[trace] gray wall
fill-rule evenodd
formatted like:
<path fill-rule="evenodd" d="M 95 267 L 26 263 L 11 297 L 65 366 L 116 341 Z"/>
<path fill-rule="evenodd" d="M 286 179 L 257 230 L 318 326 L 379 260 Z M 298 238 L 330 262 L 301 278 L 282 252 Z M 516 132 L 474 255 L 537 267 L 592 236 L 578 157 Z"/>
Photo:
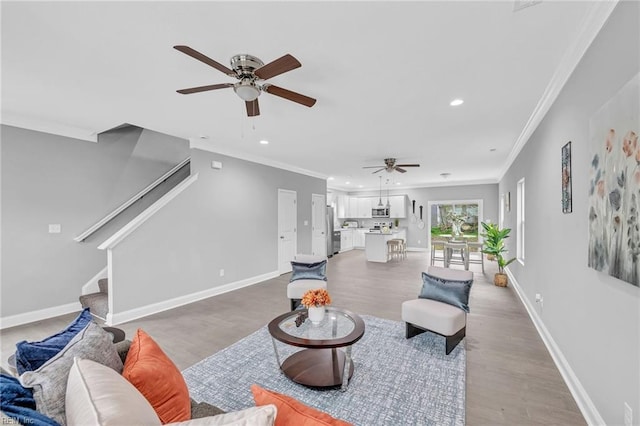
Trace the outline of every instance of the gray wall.
<path fill-rule="evenodd" d="M 77 302 L 82 286 L 107 265 L 106 254 L 95 249 L 95 245 L 76 243 L 73 238 L 189 155 L 188 141 L 129 126 L 101 135 L 98 143 L 94 143 L 2 125 L 1 130 L 2 262 L 1 281 L 2 285 L 1 316 L 5 317 Z M 48 234 L 48 224 L 61 224 L 61 234 Z"/>
<path fill-rule="evenodd" d="M 589 121 L 593 114 L 640 70 L 639 2 L 620 2 L 576 69 L 547 115 L 527 143 L 500 183 L 500 193 L 511 191 L 512 210 L 505 216 L 505 226 L 516 228 L 516 186 L 519 179 L 525 177 L 526 255 L 524 266 L 515 261 L 509 268 L 529 299 L 606 423 L 612 425 L 623 425 L 623 402 L 627 402 L 633 409 L 635 425 L 640 417 L 640 289 L 587 267 L 589 166 L 592 157 L 589 134 Z M 573 214 L 563 214 L 561 210 L 560 150 L 567 141 L 572 141 Z M 543 295 L 544 308 L 533 302 L 537 292 Z M 510 238 L 511 252 L 515 255 L 516 238 Z"/>
<path fill-rule="evenodd" d="M 298 219 L 298 253 L 311 253 L 311 198 L 313 193 L 326 194 L 326 184 L 324 180 L 209 152 L 193 149 L 192 154 L 192 174 L 198 173 L 198 180 L 113 249 L 113 306 L 115 314 L 147 305 L 195 293 L 278 270 L 278 188 L 297 191 Z M 211 169 L 212 160 L 223 162 L 222 170 Z M 220 277 L 219 270 L 224 269 L 224 276 Z"/>
<path fill-rule="evenodd" d="M 390 195 L 405 194 L 409 198 L 407 211 L 411 215 L 411 200 L 416 200 L 416 215 L 419 219 L 419 206 L 423 205 L 423 219 L 426 228 L 420 230 L 416 224 L 410 222 L 410 217 L 400 219 L 399 226 L 407 228 L 407 247 L 412 248 L 427 249 L 429 229 L 427 208 L 429 202 L 456 200 L 483 200 L 483 221 L 490 220 L 495 223 L 498 219 L 498 184 L 483 184 L 479 185 L 468 185 L 418 188 L 411 189 L 390 191 Z M 349 195 L 360 196 L 378 196 L 380 191 L 353 192 Z M 381 221 L 378 219 L 360 219 L 366 226 L 375 221 Z M 384 190 L 383 203 L 387 194 Z"/>

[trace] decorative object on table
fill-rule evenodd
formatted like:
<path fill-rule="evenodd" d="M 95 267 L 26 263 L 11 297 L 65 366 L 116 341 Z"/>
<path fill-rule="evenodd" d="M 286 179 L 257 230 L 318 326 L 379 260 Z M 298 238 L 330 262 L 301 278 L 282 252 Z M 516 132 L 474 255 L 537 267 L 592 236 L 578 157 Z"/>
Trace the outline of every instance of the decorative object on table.
<path fill-rule="evenodd" d="M 183 371 L 193 399 L 208 402 L 226 411 L 232 411 L 255 405 L 250 388 L 255 383 L 266 389 L 290 396 L 311 407 L 357 425 L 465 425 L 465 389 L 466 351 L 464 345 L 458 345 L 447 357 L 443 348 L 445 339 L 437 334 L 425 333 L 408 340 L 404 339 L 405 323 L 363 315 L 366 331 L 353 350 L 357 352 L 356 370 L 345 393 L 338 388 L 322 390 L 299 385 L 283 375 L 272 360 L 274 349 L 267 326 Z M 299 348 L 288 345 L 280 348 L 281 356 L 297 352 Z"/>
<path fill-rule="evenodd" d="M 562 209 L 563 213 L 572 213 L 572 193 L 571 170 L 571 143 L 570 141 L 562 147 L 561 152 L 562 195 Z"/>
<path fill-rule="evenodd" d="M 620 89 L 590 120 L 590 135 L 592 151 L 590 175 L 589 204 L 589 240 L 588 263 L 590 267 L 637 286 L 640 286 L 640 224 L 638 216 L 640 209 L 640 144 L 637 137 L 640 132 L 640 101 L 638 94 L 640 87 L 640 72 Z"/>
<path fill-rule="evenodd" d="M 419 207 L 420 213 L 420 217 L 418 223 L 418 228 L 421 230 L 425 228 L 425 224 L 423 220 L 423 207 L 421 204 Z"/>
<path fill-rule="evenodd" d="M 305 321 L 308 317 L 308 312 L 300 311 L 297 316 L 295 320 L 296 327 L 300 327 Z"/>
<path fill-rule="evenodd" d="M 324 319 L 325 313 L 325 306 L 331 304 L 331 298 L 327 290 L 323 288 L 316 289 L 307 291 L 303 296 L 300 303 L 307 308 L 310 321 L 314 324 L 319 324 Z"/>
<path fill-rule="evenodd" d="M 485 232 L 481 234 L 484 238 L 484 248 L 482 252 L 490 256 L 494 256 L 498 266 L 498 271 L 494 277 L 494 285 L 502 287 L 506 287 L 508 283 L 508 277 L 504 272 L 504 268 L 517 259 L 515 258 L 507 259 L 502 255 L 507 253 L 508 251 L 505 245 L 504 240 L 509 237 L 510 228 L 506 228 L 500 229 L 497 224 L 481 222 Z"/>

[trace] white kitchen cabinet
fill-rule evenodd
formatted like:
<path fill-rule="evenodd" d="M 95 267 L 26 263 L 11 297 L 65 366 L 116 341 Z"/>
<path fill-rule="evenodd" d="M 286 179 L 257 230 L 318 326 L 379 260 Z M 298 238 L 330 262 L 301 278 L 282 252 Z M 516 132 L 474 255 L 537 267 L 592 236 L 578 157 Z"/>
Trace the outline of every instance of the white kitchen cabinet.
<path fill-rule="evenodd" d="M 397 195 L 389 197 L 390 209 L 390 218 L 407 218 L 407 197 L 404 195 Z"/>
<path fill-rule="evenodd" d="M 358 218 L 358 198 L 354 197 L 348 197 L 349 199 L 348 206 L 349 204 L 348 213 L 348 217 L 351 218 Z"/>
<path fill-rule="evenodd" d="M 348 251 L 353 249 L 353 232 L 355 232 L 351 229 L 344 229 L 340 231 L 341 233 L 341 245 L 340 252 Z"/>
<path fill-rule="evenodd" d="M 372 218 L 372 204 L 373 198 L 369 197 L 362 197 L 358 198 L 357 197 L 358 213 L 357 218 Z"/>
<path fill-rule="evenodd" d="M 338 219 L 342 219 L 349 218 L 349 207 L 350 197 L 343 195 L 341 195 L 337 197 L 337 217 Z"/>
<path fill-rule="evenodd" d="M 360 229 L 355 229 L 353 232 L 353 247 L 356 249 L 363 249 L 365 246 L 365 233 L 369 231 L 367 228 L 361 228 L 363 229 L 358 228 Z"/>

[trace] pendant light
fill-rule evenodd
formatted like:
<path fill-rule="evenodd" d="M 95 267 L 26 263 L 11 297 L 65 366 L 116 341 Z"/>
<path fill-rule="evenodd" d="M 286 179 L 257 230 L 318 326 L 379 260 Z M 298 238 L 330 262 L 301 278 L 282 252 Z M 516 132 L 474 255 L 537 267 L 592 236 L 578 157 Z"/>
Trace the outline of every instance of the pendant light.
<path fill-rule="evenodd" d="M 381 198 L 382 192 L 381 188 L 381 184 L 382 176 L 379 176 L 380 180 L 380 185 L 379 200 L 378 207 L 383 207 L 383 204 Z"/>
<path fill-rule="evenodd" d="M 389 209 L 390 209 L 389 192 L 389 180 L 388 178 L 386 183 L 387 187 L 387 199 L 386 208 Z"/>

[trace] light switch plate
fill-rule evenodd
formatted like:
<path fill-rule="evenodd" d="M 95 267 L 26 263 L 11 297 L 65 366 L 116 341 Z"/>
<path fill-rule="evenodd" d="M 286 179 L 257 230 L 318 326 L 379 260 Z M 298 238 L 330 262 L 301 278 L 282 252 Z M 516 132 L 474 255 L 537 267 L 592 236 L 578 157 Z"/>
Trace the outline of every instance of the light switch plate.
<path fill-rule="evenodd" d="M 51 233 L 60 233 L 61 231 L 61 225 L 59 224 L 49 224 L 48 227 L 48 232 Z"/>

